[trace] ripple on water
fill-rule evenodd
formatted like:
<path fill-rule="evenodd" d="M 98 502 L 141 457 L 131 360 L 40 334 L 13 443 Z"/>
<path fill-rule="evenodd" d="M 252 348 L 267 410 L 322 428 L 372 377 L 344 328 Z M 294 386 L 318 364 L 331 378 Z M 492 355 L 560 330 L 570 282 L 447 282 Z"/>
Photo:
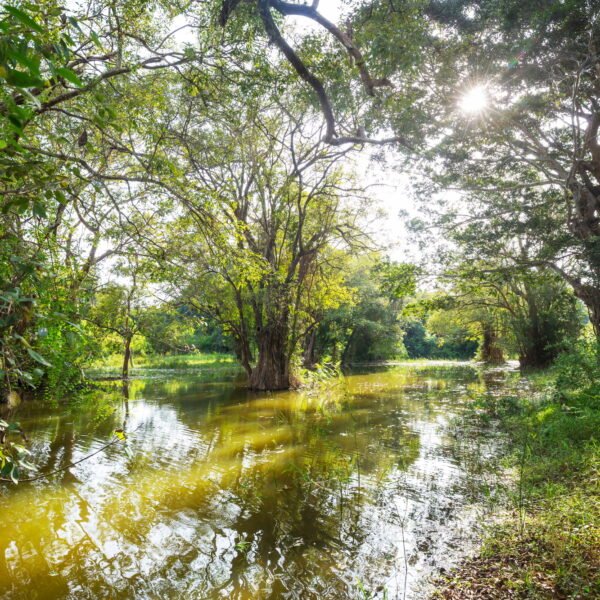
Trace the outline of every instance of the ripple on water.
<path fill-rule="evenodd" d="M 357 598 L 363 589 L 376 596 L 422 598 L 422 585 L 436 568 L 452 566 L 472 544 L 477 526 L 489 508 L 485 500 L 498 485 L 494 471 L 480 466 L 498 455 L 501 439 L 491 434 L 457 432 L 452 424 L 472 395 L 490 389 L 492 394 L 518 383 L 516 375 L 499 370 L 488 376 L 469 364 L 439 367 L 398 366 L 347 376 L 344 386 L 311 397 L 300 393 L 250 394 L 228 382 L 201 382 L 183 373 L 171 380 L 139 380 L 128 390 L 131 400 L 113 402 L 108 412 L 91 402 L 50 410 L 40 402 L 22 403 L 18 418 L 33 440 L 34 459 L 42 472 L 52 472 L 101 448 L 118 426 L 130 431 L 131 457 L 119 443 L 76 466 L 33 484 L 4 489 L 0 498 L 4 526 L 0 532 L 0 592 L 3 598 L 162 598 L 167 597 L 230 598 Z"/>

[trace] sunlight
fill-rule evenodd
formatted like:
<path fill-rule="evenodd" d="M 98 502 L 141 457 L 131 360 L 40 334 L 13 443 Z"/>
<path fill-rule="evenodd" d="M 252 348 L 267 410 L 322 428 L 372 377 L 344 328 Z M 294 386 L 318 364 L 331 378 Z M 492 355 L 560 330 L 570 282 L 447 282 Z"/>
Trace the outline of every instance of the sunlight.
<path fill-rule="evenodd" d="M 459 108 L 464 114 L 475 115 L 481 114 L 488 106 L 489 102 L 489 96 L 485 86 L 481 85 L 476 85 L 463 94 L 459 101 Z"/>

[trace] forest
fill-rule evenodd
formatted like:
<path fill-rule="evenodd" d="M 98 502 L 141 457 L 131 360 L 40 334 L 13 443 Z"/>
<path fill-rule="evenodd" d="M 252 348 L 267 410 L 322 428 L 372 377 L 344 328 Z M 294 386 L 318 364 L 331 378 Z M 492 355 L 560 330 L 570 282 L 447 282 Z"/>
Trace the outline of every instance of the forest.
<path fill-rule="evenodd" d="M 0 595 L 7 598 L 409 598 L 416 599 L 599 598 L 600 586 L 600 3 L 593 0 L 157 0 L 10 0 L 0 8 L 0 410 Z"/>

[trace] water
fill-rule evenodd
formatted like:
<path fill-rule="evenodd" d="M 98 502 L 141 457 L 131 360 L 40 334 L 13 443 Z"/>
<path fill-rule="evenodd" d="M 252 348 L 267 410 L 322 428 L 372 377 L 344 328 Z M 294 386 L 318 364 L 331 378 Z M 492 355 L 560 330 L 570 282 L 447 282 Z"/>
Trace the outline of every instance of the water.
<path fill-rule="evenodd" d="M 503 438 L 491 428 L 480 431 L 456 427 L 468 401 L 479 393 L 497 393 L 513 384 L 517 375 L 508 371 L 482 372 L 470 365 L 437 367 L 398 367 L 349 375 L 344 384 L 322 392 L 256 394 L 247 392 L 229 376 L 217 381 L 182 373 L 131 382 L 125 401 L 116 386 L 96 400 L 49 407 L 47 402 L 24 402 L 8 416 L 19 421 L 28 434 L 39 471 L 49 473 L 94 452 L 110 440 L 114 429 L 123 426 L 128 431 L 131 457 L 119 442 L 80 464 L 34 483 L 0 484 L 0 598 L 249 598 L 424 598 L 428 577 L 453 565 L 471 549 L 479 527 L 490 518 L 501 488 L 496 468 Z"/>

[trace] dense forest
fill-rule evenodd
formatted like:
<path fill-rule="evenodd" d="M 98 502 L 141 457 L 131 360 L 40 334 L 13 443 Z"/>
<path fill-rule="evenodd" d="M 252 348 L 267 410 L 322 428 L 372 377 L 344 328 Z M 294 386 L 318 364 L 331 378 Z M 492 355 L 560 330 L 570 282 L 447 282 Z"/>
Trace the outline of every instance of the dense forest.
<path fill-rule="evenodd" d="M 535 379 L 548 368 L 561 370 L 552 398 L 558 407 L 568 403 L 560 389 L 586 389 L 583 412 L 597 410 L 600 368 L 600 4 L 592 0 L 316 0 L 83 0 L 76 2 L 11 0 L 0 9 L 0 397 L 11 407 L 43 397 L 63 400 L 87 393 L 103 367 L 127 383 L 139 365 L 191 361 L 210 354 L 237 364 L 249 391 L 300 390 L 318 377 L 331 380 L 360 366 L 432 359 L 500 365 L 513 360 Z M 409 182 L 387 195 L 394 214 L 406 214 L 396 242 L 412 250 L 404 255 L 378 235 L 387 218 L 369 175 L 375 173 Z M 16 482 L 30 466 L 21 442 L 9 444 L 7 434 L 26 435 L 8 415 L 2 421 L 2 477 Z M 586 440 L 598 440 L 591 425 Z"/>

